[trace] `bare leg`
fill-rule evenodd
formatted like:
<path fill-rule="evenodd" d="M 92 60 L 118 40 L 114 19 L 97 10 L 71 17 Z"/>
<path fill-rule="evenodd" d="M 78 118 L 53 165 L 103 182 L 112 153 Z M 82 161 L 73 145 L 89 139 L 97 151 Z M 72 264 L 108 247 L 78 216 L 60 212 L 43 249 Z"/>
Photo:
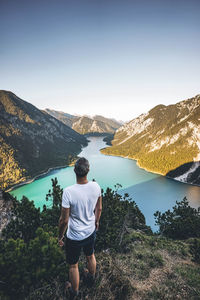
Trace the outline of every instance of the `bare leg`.
<path fill-rule="evenodd" d="M 77 264 L 71 265 L 69 265 L 69 279 L 72 285 L 72 287 L 74 291 L 78 291 L 79 287 L 79 275 L 78 262 Z"/>
<path fill-rule="evenodd" d="M 94 276 L 96 272 L 96 259 L 94 253 L 90 256 L 86 256 L 87 260 L 87 267 L 89 271 L 90 274 Z"/>

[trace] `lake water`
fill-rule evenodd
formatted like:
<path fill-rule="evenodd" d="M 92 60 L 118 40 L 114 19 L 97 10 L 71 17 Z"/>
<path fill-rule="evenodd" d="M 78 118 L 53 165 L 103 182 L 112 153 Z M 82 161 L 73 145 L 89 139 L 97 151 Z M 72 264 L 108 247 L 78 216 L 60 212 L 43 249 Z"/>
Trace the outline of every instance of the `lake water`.
<path fill-rule="evenodd" d="M 155 232 L 156 228 L 153 213 L 158 210 L 163 212 L 173 207 L 176 201 L 180 201 L 186 196 L 189 201 L 191 206 L 197 208 L 200 204 L 200 187 L 185 184 L 151 173 L 139 168 L 136 163 L 136 161 L 120 157 L 108 156 L 101 154 L 99 150 L 105 147 L 106 145 L 102 137 L 89 137 L 90 142 L 79 155 L 85 157 L 89 160 L 90 164 L 89 180 L 95 179 L 105 191 L 106 187 L 114 188 L 119 182 L 122 186 L 118 193 L 128 193 L 129 195 L 137 204 L 146 218 L 146 222 Z M 48 204 L 45 199 L 46 194 L 51 187 L 51 178 L 57 177 L 59 183 L 63 188 L 67 186 L 75 183 L 75 175 L 72 166 L 60 169 L 54 170 L 47 175 L 39 178 L 33 182 L 22 186 L 12 190 L 11 194 L 17 197 L 17 199 L 21 199 L 23 195 L 34 201 L 36 207 L 43 207 L 43 204 Z"/>

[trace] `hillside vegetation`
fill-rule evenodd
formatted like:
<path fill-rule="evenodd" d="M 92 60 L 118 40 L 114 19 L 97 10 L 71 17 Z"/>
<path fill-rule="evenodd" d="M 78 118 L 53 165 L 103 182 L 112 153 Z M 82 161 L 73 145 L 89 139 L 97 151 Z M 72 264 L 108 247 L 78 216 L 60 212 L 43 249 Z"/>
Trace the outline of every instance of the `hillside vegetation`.
<path fill-rule="evenodd" d="M 41 111 L 29 103 L 21 99 L 11 92 L 5 91 L 0 91 L 0 142 L 1 146 L 0 151 L 0 188 L 6 188 L 17 183 L 22 182 L 47 170 L 52 167 L 62 166 L 69 164 L 80 151 L 82 146 L 87 144 L 86 138 L 82 136 L 50 115 Z"/>
<path fill-rule="evenodd" d="M 182 101 L 174 105 L 165 106 L 161 105 L 156 106 L 146 114 L 140 116 L 125 124 L 116 131 L 111 147 L 103 149 L 102 153 L 110 155 L 117 155 L 135 159 L 141 167 L 156 173 L 169 176 L 185 182 L 200 184 L 200 117 L 200 95 L 195 96 L 197 97 Z"/>
<path fill-rule="evenodd" d="M 199 236 L 195 238 L 194 233 L 187 231 L 183 239 L 179 240 L 171 236 L 168 229 L 168 239 L 161 225 L 161 235 L 153 234 L 150 228 L 145 225 L 145 219 L 135 203 L 126 193 L 123 198 L 115 191 L 108 189 L 103 194 L 103 209 L 96 244 L 97 271 L 95 285 L 91 288 L 85 286 L 82 276 L 85 260 L 82 255 L 79 264 L 81 277 L 80 286 L 80 295 L 77 299 L 98 300 L 166 299 L 200 299 L 200 240 Z M 14 299 L 47 299 L 70 299 L 64 293 L 66 281 L 68 277 L 68 267 L 65 262 L 65 257 L 63 249 L 59 248 L 57 240 L 58 230 L 57 226 L 60 210 L 62 191 L 55 178 L 52 182 L 52 189 L 47 196 L 48 203 L 52 204 L 52 208 L 44 207 L 42 212 L 34 206 L 34 204 L 25 197 L 19 202 L 12 198 L 13 204 L 12 214 L 13 218 L 4 230 L 0 242 L 0 269 L 1 287 L 0 298 L 5 300 Z M 174 222 L 180 224 L 176 228 L 176 235 L 183 232 L 189 218 L 191 223 L 195 214 L 194 228 L 199 228 L 200 222 L 200 210 L 191 210 L 186 200 L 177 203 L 177 207 L 171 212 L 162 214 L 156 213 L 158 224 L 174 228 Z"/>

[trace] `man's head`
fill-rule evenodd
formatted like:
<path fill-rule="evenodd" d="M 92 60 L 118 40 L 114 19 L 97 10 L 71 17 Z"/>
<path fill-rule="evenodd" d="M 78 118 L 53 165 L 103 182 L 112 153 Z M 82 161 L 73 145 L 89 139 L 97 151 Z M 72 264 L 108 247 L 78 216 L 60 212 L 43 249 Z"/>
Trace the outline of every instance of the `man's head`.
<path fill-rule="evenodd" d="M 74 171 L 75 172 L 77 177 L 84 177 L 88 174 L 89 170 L 89 164 L 88 160 L 83 157 L 82 157 L 78 159 L 75 164 Z"/>

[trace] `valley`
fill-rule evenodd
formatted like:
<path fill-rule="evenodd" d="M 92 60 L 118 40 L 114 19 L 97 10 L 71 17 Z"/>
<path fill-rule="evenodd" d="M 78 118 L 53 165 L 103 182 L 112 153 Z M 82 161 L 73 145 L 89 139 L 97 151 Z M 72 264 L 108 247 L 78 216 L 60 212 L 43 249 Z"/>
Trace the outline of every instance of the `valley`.
<path fill-rule="evenodd" d="M 102 154 L 118 156 L 135 160 L 137 161 L 137 165 L 147 171 L 174 179 L 178 181 L 195 185 L 200 185 L 200 121 L 199 117 L 200 113 L 200 94 L 194 97 L 169 106 L 161 105 L 156 106 L 147 113 L 143 114 L 129 122 L 123 124 L 113 119 L 106 118 L 102 116 L 97 115 L 93 117 L 85 116 L 76 116 L 63 112 L 47 109 L 42 111 L 29 103 L 21 99 L 11 92 L 5 91 L 0 91 L 0 140 L 1 144 L 0 157 L 1 168 L 0 177 L 1 188 L 3 189 L 11 187 L 16 184 L 23 183 L 32 179 L 43 173 L 48 173 L 49 169 L 70 165 L 88 142 L 87 138 L 91 136 L 103 136 L 109 147 L 104 146 L 101 150 Z"/>

